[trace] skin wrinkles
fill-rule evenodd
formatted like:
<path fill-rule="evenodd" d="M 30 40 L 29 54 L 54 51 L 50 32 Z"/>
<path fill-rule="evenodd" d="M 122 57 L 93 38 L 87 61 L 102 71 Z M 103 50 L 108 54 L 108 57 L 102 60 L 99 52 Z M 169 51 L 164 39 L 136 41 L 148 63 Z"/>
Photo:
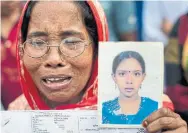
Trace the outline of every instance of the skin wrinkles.
<path fill-rule="evenodd" d="M 72 58 L 61 55 L 60 54 L 56 47 L 51 47 L 47 54 L 40 58 L 32 58 L 24 54 L 22 59 L 33 80 L 37 87 L 40 94 L 43 98 L 46 103 L 53 108 L 55 106 L 64 104 L 75 103 L 80 101 L 82 93 L 81 93 L 84 89 L 89 79 L 91 73 L 93 58 L 93 45 L 91 44 L 85 48 L 85 50 L 80 56 Z M 56 45 L 60 44 L 62 38 L 72 37 L 76 37 L 89 42 L 92 40 L 88 37 L 89 35 L 83 22 L 78 20 L 82 16 L 80 11 L 76 4 L 72 2 L 39 2 L 32 8 L 31 20 L 29 24 L 28 31 L 28 36 L 35 32 L 41 32 L 46 34 L 40 35 L 39 36 L 40 39 L 48 40 L 51 45 Z M 41 77 L 48 75 L 56 75 L 63 74 L 71 76 L 72 80 L 68 88 L 61 90 L 56 91 L 50 90 L 45 89 L 41 82 Z M 81 35 L 75 35 L 69 34 L 63 35 L 63 33 L 68 31 L 72 31 L 79 32 Z M 69 11 L 69 15 L 65 14 Z M 76 13 L 77 17 L 73 17 Z M 47 11 L 46 7 L 49 7 Z M 58 16 L 55 14 L 59 14 Z"/>

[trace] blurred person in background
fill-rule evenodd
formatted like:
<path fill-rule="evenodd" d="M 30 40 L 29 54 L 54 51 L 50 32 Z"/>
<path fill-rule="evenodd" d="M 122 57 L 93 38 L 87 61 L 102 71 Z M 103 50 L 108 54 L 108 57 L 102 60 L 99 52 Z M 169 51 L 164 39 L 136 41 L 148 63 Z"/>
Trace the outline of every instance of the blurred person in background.
<path fill-rule="evenodd" d="M 185 14 L 188 10 L 188 2 L 186 1 L 144 1 L 143 10 L 143 26 L 142 37 L 144 41 L 150 41 L 163 42 L 164 44 L 164 46 L 166 46 L 168 42 L 168 36 L 174 24 L 181 15 Z"/>
<path fill-rule="evenodd" d="M 143 23 L 142 32 L 142 37 L 143 41 L 161 42 L 164 44 L 164 48 L 167 45 L 170 31 L 171 31 L 174 24 L 181 15 L 185 14 L 188 10 L 188 2 L 186 1 L 144 1 L 143 6 L 143 14 L 142 18 Z M 164 82 L 164 92 L 166 92 L 166 88 L 168 84 L 167 82 L 168 82 L 166 78 L 167 76 L 165 75 Z M 166 73 L 167 69 L 164 65 L 165 69 L 164 74 L 167 74 Z"/>
<path fill-rule="evenodd" d="M 171 99 L 174 104 L 175 108 L 175 111 L 180 114 L 183 119 L 188 123 L 188 12 L 184 15 L 179 18 L 173 28 L 170 34 L 169 42 L 165 50 L 165 58 L 166 68 L 167 90 L 167 94 Z"/>
<path fill-rule="evenodd" d="M 100 1 L 101 4 L 105 12 L 107 18 L 109 30 L 109 40 L 112 41 L 136 41 L 136 33 L 137 29 L 136 22 L 136 14 L 135 3 L 132 1 Z"/>
<path fill-rule="evenodd" d="M 1 9 L 2 7 L 1 14 L 1 43 L 0 47 L 1 53 L 1 98 L 2 110 L 3 108 L 6 110 L 9 104 L 10 103 L 18 97 L 22 93 L 19 81 L 17 68 L 16 57 L 16 44 L 15 46 L 17 28 L 18 22 L 21 12 L 23 2 L 17 1 L 2 1 L 1 4 Z"/>

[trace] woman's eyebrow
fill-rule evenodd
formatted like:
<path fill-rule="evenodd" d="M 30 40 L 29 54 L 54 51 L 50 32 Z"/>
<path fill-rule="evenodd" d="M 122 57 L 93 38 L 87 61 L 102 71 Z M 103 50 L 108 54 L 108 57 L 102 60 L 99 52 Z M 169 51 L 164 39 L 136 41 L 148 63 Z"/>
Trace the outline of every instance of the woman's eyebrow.
<path fill-rule="evenodd" d="M 39 37 L 44 36 L 48 36 L 48 34 L 44 32 L 38 31 L 34 32 L 32 32 L 28 34 L 28 38 Z"/>
<path fill-rule="evenodd" d="M 72 30 L 66 30 L 68 31 L 64 31 L 59 34 L 59 36 L 64 37 L 73 36 L 77 36 L 81 38 L 85 37 L 84 36 L 82 32 L 80 32 Z M 43 36 L 41 37 L 48 36 L 48 33 L 39 31 L 37 31 L 29 33 L 27 37 L 30 38 L 36 37 L 40 37 Z"/>
<path fill-rule="evenodd" d="M 139 72 L 143 70 L 134 70 L 136 73 L 138 71 Z"/>

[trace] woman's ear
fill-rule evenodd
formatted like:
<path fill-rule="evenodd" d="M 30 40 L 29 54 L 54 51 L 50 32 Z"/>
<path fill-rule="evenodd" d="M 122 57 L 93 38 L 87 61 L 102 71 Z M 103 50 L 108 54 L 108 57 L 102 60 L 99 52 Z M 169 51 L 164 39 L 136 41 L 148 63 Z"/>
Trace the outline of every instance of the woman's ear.
<path fill-rule="evenodd" d="M 113 81 L 114 79 L 115 84 L 116 82 L 116 78 L 114 73 L 111 74 Z"/>
<path fill-rule="evenodd" d="M 146 73 L 143 73 L 142 77 L 142 81 L 145 79 Z"/>

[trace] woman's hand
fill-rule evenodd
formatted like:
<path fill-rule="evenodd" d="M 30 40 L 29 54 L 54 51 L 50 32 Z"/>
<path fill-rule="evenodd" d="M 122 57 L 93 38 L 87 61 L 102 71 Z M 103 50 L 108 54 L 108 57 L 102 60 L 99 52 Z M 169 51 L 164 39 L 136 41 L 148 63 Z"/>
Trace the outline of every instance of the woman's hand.
<path fill-rule="evenodd" d="M 180 116 L 169 109 L 167 108 L 162 108 L 154 112 L 143 121 L 143 125 L 147 130 L 150 133 L 155 133 L 161 130 L 166 130 L 161 133 L 188 133 L 187 125 L 186 123 Z"/>
<path fill-rule="evenodd" d="M 14 101 L 9 104 L 8 109 L 9 110 L 31 110 L 31 108 L 28 103 L 24 95 L 23 94 L 21 95 L 14 100 Z"/>

